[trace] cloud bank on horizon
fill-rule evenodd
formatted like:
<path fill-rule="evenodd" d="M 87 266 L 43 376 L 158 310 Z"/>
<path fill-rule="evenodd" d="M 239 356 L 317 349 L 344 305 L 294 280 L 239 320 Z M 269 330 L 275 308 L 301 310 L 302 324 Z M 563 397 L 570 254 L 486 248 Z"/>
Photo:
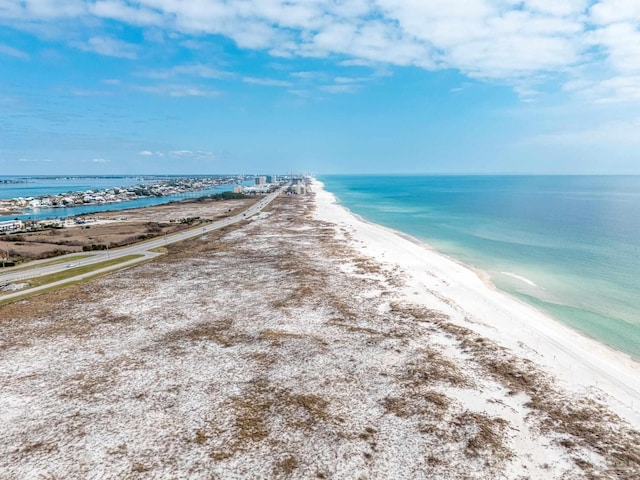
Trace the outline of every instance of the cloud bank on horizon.
<path fill-rule="evenodd" d="M 195 0 L 186 2 L 171 0 L 23 0 L 0 0 L 0 25 L 7 29 L 38 39 L 41 48 L 63 45 L 70 49 L 131 63 L 136 79 L 104 78 L 101 88 L 119 86 L 137 92 L 175 98 L 197 97 L 213 99 L 226 94 L 224 82 L 284 90 L 293 97 L 305 98 L 317 94 L 344 94 L 361 92 L 372 78 L 392 75 L 397 69 L 414 68 L 429 72 L 454 71 L 470 81 L 512 88 L 522 102 L 536 102 L 541 95 L 559 95 L 576 103 L 619 105 L 617 113 L 607 113 L 607 125 L 584 125 L 571 132 L 543 131 L 525 141 L 530 145 L 555 138 L 579 140 L 581 136 L 624 123 L 627 117 L 634 126 L 639 119 L 625 112 L 640 99 L 640 2 L 636 0 L 436 0 L 428 1 L 416 0 Z M 190 54 L 219 43 L 219 39 L 230 40 L 250 64 L 247 52 L 258 52 L 273 62 L 301 67 L 283 71 L 236 71 L 225 67 L 234 62 L 209 62 Z M 0 57 L 28 63 L 36 61 L 27 41 L 0 41 Z M 359 76 L 340 73 L 339 68 L 369 68 L 369 74 Z M 171 64 L 154 60 L 162 49 L 179 60 Z M 311 61 L 330 62 L 332 68 L 303 70 Z M 76 95 L 97 96 L 111 91 L 75 89 Z M 137 151 L 152 152 L 162 148 L 140 145 Z M 451 93 L 466 87 L 452 85 Z"/>

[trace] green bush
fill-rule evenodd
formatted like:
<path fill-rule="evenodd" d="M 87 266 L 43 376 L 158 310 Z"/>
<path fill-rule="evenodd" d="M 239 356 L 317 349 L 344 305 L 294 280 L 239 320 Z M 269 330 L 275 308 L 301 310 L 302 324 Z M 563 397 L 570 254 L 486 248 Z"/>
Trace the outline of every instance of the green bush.
<path fill-rule="evenodd" d="M 83 251 L 87 251 L 106 250 L 107 246 L 103 244 L 92 244 L 90 245 L 84 245 L 82 249 Z"/>

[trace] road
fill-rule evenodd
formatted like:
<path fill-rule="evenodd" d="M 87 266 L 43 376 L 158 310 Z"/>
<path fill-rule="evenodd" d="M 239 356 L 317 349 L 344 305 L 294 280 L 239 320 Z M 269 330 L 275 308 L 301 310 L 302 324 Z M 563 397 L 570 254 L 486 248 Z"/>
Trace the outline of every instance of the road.
<path fill-rule="evenodd" d="M 70 259 L 68 263 L 62 262 L 54 265 L 34 266 L 32 268 L 11 270 L 0 273 L 0 285 L 57 273 L 73 267 L 90 265 L 131 255 L 141 255 L 141 257 L 114 265 L 41 286 L 17 291 L 0 295 L 0 300 L 17 297 L 55 286 L 75 281 L 98 274 L 118 269 L 148 260 L 162 254 L 151 251 L 154 249 L 202 235 L 250 218 L 259 213 L 279 195 L 285 189 L 281 188 L 265 197 L 239 214 L 201 226 L 127 246 L 115 249 L 96 252 L 91 256 L 77 260 Z M 58 260 L 79 255 L 76 253 L 59 257 Z"/>

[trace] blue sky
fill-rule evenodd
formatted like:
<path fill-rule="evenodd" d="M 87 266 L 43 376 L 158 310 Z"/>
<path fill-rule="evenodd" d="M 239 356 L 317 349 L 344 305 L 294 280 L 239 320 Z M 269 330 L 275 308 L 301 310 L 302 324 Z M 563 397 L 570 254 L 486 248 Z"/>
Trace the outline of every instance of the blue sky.
<path fill-rule="evenodd" d="M 428 0 L 193 0 L 186 2 L 174 0 L 0 0 L 0 174 L 239 173 L 300 171 L 316 173 L 640 173 L 640 2 L 636 0 Z"/>

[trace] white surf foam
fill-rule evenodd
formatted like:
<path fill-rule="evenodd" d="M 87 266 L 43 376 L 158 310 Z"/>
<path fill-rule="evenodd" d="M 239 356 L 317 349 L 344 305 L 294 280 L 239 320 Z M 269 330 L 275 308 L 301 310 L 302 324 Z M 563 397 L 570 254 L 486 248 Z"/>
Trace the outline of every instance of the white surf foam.
<path fill-rule="evenodd" d="M 500 272 L 504 275 L 511 276 L 509 277 L 515 278 L 529 285 L 534 287 L 538 287 L 538 285 L 534 282 L 530 280 L 525 277 L 512 273 L 508 272 Z"/>

